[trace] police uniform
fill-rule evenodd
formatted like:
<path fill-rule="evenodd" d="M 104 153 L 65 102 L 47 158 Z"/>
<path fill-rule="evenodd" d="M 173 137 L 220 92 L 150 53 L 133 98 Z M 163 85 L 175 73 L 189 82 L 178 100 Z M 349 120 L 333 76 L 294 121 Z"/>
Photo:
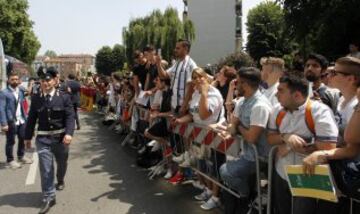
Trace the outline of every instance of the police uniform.
<path fill-rule="evenodd" d="M 38 127 L 36 139 L 36 146 L 39 158 L 39 162 L 42 188 L 44 202 L 49 206 L 48 209 L 55 204 L 55 196 L 54 173 L 53 157 L 55 157 L 57 164 L 57 176 L 58 182 L 62 182 L 67 169 L 68 147 L 70 145 L 63 143 L 64 136 L 67 135 L 73 136 L 75 124 L 73 106 L 69 95 L 54 88 L 49 94 L 42 93 L 34 95 L 32 99 L 29 113 L 25 131 L 25 140 L 31 140 L 34 134 L 35 125 L 38 124 Z M 48 69 L 40 78 L 47 80 L 54 78 L 56 74 L 53 69 Z M 49 210 L 43 210 L 39 213 L 45 213 Z"/>

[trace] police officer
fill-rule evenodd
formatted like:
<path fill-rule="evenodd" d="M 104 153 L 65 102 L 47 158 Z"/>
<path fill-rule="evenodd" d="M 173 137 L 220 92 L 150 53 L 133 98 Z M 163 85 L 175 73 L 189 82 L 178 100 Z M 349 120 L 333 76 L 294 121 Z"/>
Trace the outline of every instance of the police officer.
<path fill-rule="evenodd" d="M 70 95 L 74 108 L 75 118 L 77 130 L 80 130 L 80 123 L 78 114 L 77 109 L 80 105 L 80 93 L 81 85 L 76 79 L 75 75 L 71 74 L 68 75 L 68 79 L 65 83 L 66 88 L 67 87 L 68 92 Z"/>
<path fill-rule="evenodd" d="M 27 148 L 31 148 L 31 140 L 34 134 L 35 125 L 38 124 L 38 128 L 36 140 L 36 146 L 39 158 L 39 163 L 43 196 L 43 203 L 39 214 L 47 213 L 56 202 L 55 197 L 54 172 L 53 157 L 55 157 L 57 164 L 57 173 L 58 185 L 60 184 L 64 185 L 63 179 L 66 172 L 69 146 L 71 142 L 75 127 L 74 112 L 71 100 L 69 95 L 60 91 L 55 88 L 55 84 L 56 70 L 52 67 L 47 69 L 43 69 L 44 73 L 40 73 L 41 83 L 41 94 L 33 95 L 25 131 L 25 143 Z"/>

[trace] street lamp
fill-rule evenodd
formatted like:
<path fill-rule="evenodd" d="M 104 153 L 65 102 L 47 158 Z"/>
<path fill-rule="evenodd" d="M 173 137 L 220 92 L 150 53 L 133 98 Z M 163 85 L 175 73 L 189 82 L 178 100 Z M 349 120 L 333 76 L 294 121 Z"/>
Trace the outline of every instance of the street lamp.
<path fill-rule="evenodd" d="M 236 17 L 235 36 L 235 52 L 237 53 L 241 52 L 242 48 L 242 0 L 235 0 L 235 13 Z"/>

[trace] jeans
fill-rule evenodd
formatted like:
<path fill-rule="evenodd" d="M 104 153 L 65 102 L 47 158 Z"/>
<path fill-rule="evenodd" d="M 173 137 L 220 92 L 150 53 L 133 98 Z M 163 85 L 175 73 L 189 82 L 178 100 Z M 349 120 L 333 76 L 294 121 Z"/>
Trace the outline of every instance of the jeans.
<path fill-rule="evenodd" d="M 247 160 L 241 157 L 240 159 L 232 161 L 229 161 L 223 164 L 220 168 L 220 175 L 223 181 L 231 188 L 235 190 L 239 193 L 240 196 L 244 197 L 248 197 L 250 193 L 250 189 L 249 186 L 250 181 L 249 178 L 256 173 L 256 167 L 255 162 Z"/>
<path fill-rule="evenodd" d="M 9 129 L 8 130 L 6 133 L 6 146 L 5 151 L 6 149 L 7 162 L 10 162 L 14 160 L 13 152 L 13 148 L 15 144 L 15 138 L 17 135 L 18 139 L 18 144 L 17 155 L 19 159 L 23 157 L 25 153 L 24 134 L 25 136 L 25 124 L 17 125 L 16 126 L 13 122 L 8 124 Z"/>

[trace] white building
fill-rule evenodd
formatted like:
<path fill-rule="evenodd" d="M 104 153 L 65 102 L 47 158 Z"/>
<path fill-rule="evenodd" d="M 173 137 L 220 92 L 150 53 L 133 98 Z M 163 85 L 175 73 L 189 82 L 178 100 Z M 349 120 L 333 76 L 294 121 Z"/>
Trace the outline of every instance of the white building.
<path fill-rule="evenodd" d="M 235 52 L 236 50 L 236 33 L 240 34 L 239 38 L 241 38 L 241 27 L 240 31 L 236 32 L 237 21 L 241 23 L 241 18 L 237 20 L 236 9 L 239 11 L 241 17 L 241 3 L 239 4 L 240 8 L 236 8 L 236 0 L 184 0 L 185 8 L 184 16 L 187 16 L 193 22 L 195 29 L 195 34 L 196 36 L 195 41 L 193 41 L 190 55 L 196 62 L 200 66 L 217 63 L 219 59 Z"/>

